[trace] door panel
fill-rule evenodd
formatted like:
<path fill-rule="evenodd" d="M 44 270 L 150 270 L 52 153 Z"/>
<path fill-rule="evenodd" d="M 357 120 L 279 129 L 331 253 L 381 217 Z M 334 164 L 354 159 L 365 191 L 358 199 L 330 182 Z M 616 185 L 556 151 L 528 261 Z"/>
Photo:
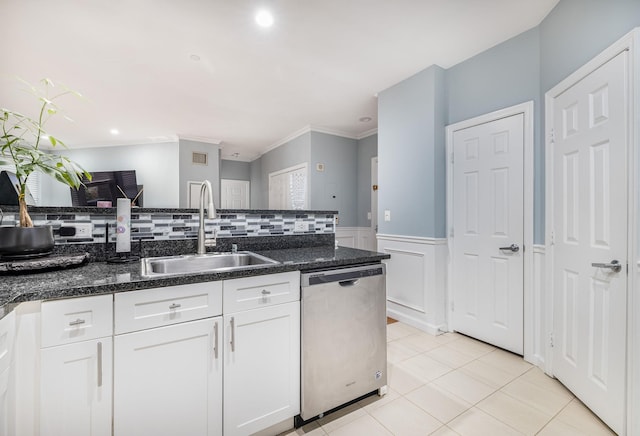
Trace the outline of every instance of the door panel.
<path fill-rule="evenodd" d="M 453 223 L 454 227 L 453 250 L 453 297 L 454 303 L 453 326 L 455 330 L 517 353 L 523 354 L 523 276 L 524 202 L 523 198 L 524 114 L 518 114 L 453 132 Z M 520 248 L 516 251 L 500 249 L 515 244 Z"/>
<path fill-rule="evenodd" d="M 627 252 L 627 102 L 626 73 L 627 53 L 623 52 L 575 84 L 553 100 L 553 128 L 557 133 L 552 144 L 554 192 L 553 207 L 554 259 L 554 351 L 553 374 L 602 419 L 618 433 L 623 431 L 625 399 Z M 593 266 L 592 262 L 607 264 L 615 259 L 623 265 L 620 271 Z"/>

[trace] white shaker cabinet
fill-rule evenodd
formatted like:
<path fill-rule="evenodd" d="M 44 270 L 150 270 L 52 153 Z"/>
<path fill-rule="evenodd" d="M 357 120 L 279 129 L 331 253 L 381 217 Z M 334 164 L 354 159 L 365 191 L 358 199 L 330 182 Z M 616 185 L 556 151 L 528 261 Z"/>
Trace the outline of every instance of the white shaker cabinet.
<path fill-rule="evenodd" d="M 183 323 L 115 336 L 114 387 L 114 436 L 148 435 L 164 435 L 217 436 L 222 435 L 222 357 L 219 346 L 221 331 L 221 317 Z"/>
<path fill-rule="evenodd" d="M 176 286 L 115 294 L 114 380 L 114 436 L 155 435 L 221 436 L 222 432 L 222 375 L 223 365 L 221 344 L 222 335 L 222 282 L 212 282 Z"/>
<path fill-rule="evenodd" d="M 300 331 L 299 272 L 224 281 L 225 329 L 224 366 L 224 436 L 249 435 L 293 417 L 299 413 L 300 403 Z M 246 302 L 248 307 L 259 307 L 226 314 L 228 306 L 237 306 L 239 300 Z"/>
<path fill-rule="evenodd" d="M 41 360 L 40 421 L 40 435 L 81 436 L 111 435 L 112 393 L 112 295 L 47 302 L 42 304 L 42 341 Z"/>

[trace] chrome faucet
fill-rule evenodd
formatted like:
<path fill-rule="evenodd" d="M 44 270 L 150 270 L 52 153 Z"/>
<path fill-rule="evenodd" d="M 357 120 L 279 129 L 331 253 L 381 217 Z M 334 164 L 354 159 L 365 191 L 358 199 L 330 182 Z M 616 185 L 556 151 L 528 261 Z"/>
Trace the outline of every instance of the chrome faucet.
<path fill-rule="evenodd" d="M 213 234 L 213 238 L 209 239 L 206 239 L 205 234 L 204 211 L 204 203 L 205 193 L 208 193 L 208 204 L 207 211 L 209 219 L 216 219 L 216 212 L 213 200 L 213 194 L 211 184 L 208 180 L 203 180 L 200 191 L 199 220 L 198 243 L 197 250 L 197 254 L 206 254 L 206 247 L 216 247 L 216 233 L 214 228 Z"/>

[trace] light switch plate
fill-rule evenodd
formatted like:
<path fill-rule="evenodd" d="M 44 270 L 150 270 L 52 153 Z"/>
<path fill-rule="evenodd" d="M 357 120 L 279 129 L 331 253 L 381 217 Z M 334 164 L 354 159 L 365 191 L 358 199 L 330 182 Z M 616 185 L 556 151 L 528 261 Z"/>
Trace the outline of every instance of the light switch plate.
<path fill-rule="evenodd" d="M 384 221 L 389 222 L 391 221 L 391 214 L 390 210 L 385 210 L 384 213 Z"/>

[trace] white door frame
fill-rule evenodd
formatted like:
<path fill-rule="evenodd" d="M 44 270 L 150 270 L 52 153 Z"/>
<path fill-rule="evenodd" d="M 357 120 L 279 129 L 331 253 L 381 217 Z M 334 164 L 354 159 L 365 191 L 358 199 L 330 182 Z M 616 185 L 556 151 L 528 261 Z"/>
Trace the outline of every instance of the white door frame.
<path fill-rule="evenodd" d="M 524 310 L 524 359 L 538 365 L 534 350 L 534 298 L 533 262 L 534 172 L 534 129 L 533 118 L 534 102 L 530 101 L 446 126 L 447 180 L 447 192 L 446 201 L 449 257 L 448 262 L 448 277 L 453 277 L 453 212 L 453 169 L 452 165 L 453 147 L 453 136 L 455 131 L 486 123 L 519 114 L 524 114 L 524 147 L 523 162 L 524 190 L 523 194 L 524 204 L 524 222 L 523 233 L 524 239 L 523 256 L 524 268 L 523 272 Z M 451 308 L 453 293 L 452 280 L 447 280 L 447 327 L 451 332 L 453 315 Z"/>
<path fill-rule="evenodd" d="M 634 412 L 640 409 L 640 296 L 636 288 L 637 278 L 640 273 L 640 253 L 638 253 L 637 228 L 639 184 L 638 146 L 639 125 L 634 121 L 636 112 L 640 106 L 640 58 L 636 52 L 640 44 L 640 27 L 630 32 L 558 84 L 545 94 L 545 150 L 549 150 L 553 132 L 553 99 L 573 85 L 625 50 L 629 50 L 629 62 L 627 66 L 627 75 L 629 82 L 629 96 L 627 120 L 628 130 L 627 152 L 628 170 L 628 251 L 627 302 L 628 300 L 627 377 L 627 434 L 631 435 L 640 433 L 640 416 Z M 553 154 L 547 151 L 545 167 L 545 197 L 546 291 L 547 333 L 550 338 L 553 331 L 553 290 L 554 243 L 551 231 L 553 227 L 553 202 L 554 196 L 553 163 Z M 552 345 L 548 343 L 545 372 L 553 375 L 553 354 Z"/>

